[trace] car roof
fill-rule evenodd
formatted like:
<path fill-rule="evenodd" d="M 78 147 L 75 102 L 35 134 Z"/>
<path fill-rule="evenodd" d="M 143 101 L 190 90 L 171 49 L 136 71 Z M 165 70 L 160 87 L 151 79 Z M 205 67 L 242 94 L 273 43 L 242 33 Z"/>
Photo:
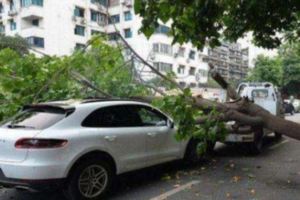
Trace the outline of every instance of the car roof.
<path fill-rule="evenodd" d="M 146 102 L 139 99 L 131 99 L 111 98 L 95 98 L 93 99 L 82 99 L 84 100 L 73 99 L 57 101 L 46 102 L 29 105 L 25 105 L 23 109 L 30 108 L 52 107 L 60 108 L 64 110 L 71 110 L 77 108 L 75 107 L 89 106 L 87 105 L 95 106 L 106 105 L 112 103 L 112 105 L 125 104 L 133 104 L 146 105 L 150 105 Z"/>

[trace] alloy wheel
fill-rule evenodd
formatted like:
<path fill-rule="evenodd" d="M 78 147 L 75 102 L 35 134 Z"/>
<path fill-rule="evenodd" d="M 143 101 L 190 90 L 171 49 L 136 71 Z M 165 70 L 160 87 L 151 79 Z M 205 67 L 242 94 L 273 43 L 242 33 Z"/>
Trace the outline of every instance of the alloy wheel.
<path fill-rule="evenodd" d="M 98 196 L 104 191 L 107 186 L 108 180 L 108 174 L 105 168 L 99 165 L 92 165 L 83 170 L 78 180 L 78 185 L 80 193 L 85 197 L 90 199 L 94 198 Z"/>

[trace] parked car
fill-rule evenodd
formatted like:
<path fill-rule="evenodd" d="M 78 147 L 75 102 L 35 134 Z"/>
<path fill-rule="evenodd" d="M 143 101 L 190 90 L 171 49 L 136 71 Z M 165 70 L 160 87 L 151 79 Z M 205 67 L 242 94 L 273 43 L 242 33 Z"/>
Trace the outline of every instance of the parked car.
<path fill-rule="evenodd" d="M 286 115 L 287 114 L 293 115 L 295 113 L 295 109 L 292 103 L 286 102 L 283 103 L 283 104 Z"/>
<path fill-rule="evenodd" d="M 295 109 L 295 112 L 298 113 L 300 112 L 300 100 L 299 99 L 296 99 L 293 101 L 293 105 Z"/>
<path fill-rule="evenodd" d="M 193 140 L 179 142 L 175 140 L 174 135 L 176 131 L 174 124 L 171 118 L 159 110 L 146 103 L 134 101 L 120 100 L 87 100 L 74 102 L 54 102 L 25 106 L 21 112 L 3 124 L 0 130 L 0 185 L 29 190 L 38 190 L 62 188 L 69 199 L 76 200 L 100 199 L 109 188 L 115 175 L 179 159 L 185 159 L 192 162 L 199 159 L 197 152 L 197 142 Z"/>

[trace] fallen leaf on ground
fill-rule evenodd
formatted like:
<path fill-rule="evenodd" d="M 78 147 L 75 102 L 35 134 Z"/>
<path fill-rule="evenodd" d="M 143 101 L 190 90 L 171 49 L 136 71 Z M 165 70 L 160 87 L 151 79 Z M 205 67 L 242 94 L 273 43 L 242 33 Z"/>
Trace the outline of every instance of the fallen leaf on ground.
<path fill-rule="evenodd" d="M 237 182 L 241 180 L 241 177 L 239 176 L 236 176 L 232 177 L 233 182 L 237 183 Z"/>
<path fill-rule="evenodd" d="M 250 192 L 252 195 L 255 195 L 256 193 L 255 189 L 251 189 Z"/>
<path fill-rule="evenodd" d="M 226 193 L 226 197 L 229 198 L 231 197 L 231 194 L 230 193 Z"/>
<path fill-rule="evenodd" d="M 242 168 L 242 171 L 247 172 L 251 170 L 248 168 Z"/>
<path fill-rule="evenodd" d="M 166 181 L 168 180 L 171 180 L 171 176 L 167 175 L 165 175 L 160 179 Z"/>
<path fill-rule="evenodd" d="M 253 174 L 249 173 L 247 176 L 250 178 L 254 178 L 257 177 Z"/>

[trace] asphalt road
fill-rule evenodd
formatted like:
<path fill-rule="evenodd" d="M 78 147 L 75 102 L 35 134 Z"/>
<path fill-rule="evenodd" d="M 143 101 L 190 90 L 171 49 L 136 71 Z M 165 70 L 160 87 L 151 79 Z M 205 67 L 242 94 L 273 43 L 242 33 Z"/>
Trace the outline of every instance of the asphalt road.
<path fill-rule="evenodd" d="M 242 147 L 228 146 L 218 144 L 214 155 L 196 166 L 186 167 L 179 162 L 172 163 L 138 171 L 123 175 L 117 179 L 111 192 L 108 196 L 107 200 L 160 200 L 164 199 L 177 200 L 193 200 L 197 199 L 206 200 L 266 200 L 296 200 L 300 199 L 300 142 L 289 138 L 284 138 L 280 141 L 276 141 L 272 138 L 267 138 L 265 142 L 265 150 L 260 156 L 250 156 L 246 155 Z M 0 200 L 65 200 L 60 193 L 35 193 L 19 192 L 13 189 L 0 189 Z M 290 117 L 286 117 L 300 123 L 300 114 Z"/>

